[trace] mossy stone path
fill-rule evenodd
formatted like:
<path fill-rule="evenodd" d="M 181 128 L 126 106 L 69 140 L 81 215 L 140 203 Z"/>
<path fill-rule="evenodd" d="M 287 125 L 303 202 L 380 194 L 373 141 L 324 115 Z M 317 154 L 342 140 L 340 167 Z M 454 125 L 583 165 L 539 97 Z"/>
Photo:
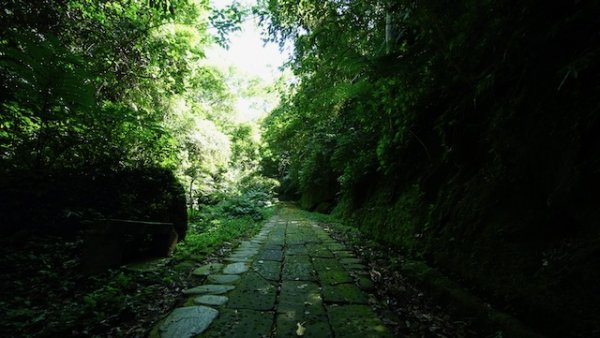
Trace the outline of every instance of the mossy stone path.
<path fill-rule="evenodd" d="M 177 337 L 312 337 L 390 337 L 389 332 L 371 308 L 367 291 L 373 287 L 366 275 L 365 266 L 342 244 L 331 238 L 328 233 L 314 221 L 295 216 L 285 207 L 280 213 L 268 221 L 259 234 L 249 241 L 245 241 L 221 264 L 212 264 L 196 269 L 195 275 L 207 276 L 205 283 L 183 292 L 191 297 L 185 307 L 176 309 L 165 319 L 156 325 L 150 337 L 172 338 Z"/>

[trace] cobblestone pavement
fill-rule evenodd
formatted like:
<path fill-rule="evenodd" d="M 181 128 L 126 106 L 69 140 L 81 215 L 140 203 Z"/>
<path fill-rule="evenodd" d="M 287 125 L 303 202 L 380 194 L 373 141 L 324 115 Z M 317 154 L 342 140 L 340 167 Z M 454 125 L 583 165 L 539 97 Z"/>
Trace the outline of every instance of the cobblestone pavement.
<path fill-rule="evenodd" d="M 366 268 L 344 245 L 331 238 L 326 231 L 315 222 L 298 216 L 287 206 L 266 223 L 258 235 L 250 240 L 242 242 L 222 264 L 213 263 L 196 269 L 193 274 L 207 276 L 205 283 L 183 292 L 191 297 L 184 307 L 177 308 L 155 327 L 151 336 L 156 337 L 311 337 L 390 337 L 389 332 L 369 305 L 369 291 L 372 287 Z"/>

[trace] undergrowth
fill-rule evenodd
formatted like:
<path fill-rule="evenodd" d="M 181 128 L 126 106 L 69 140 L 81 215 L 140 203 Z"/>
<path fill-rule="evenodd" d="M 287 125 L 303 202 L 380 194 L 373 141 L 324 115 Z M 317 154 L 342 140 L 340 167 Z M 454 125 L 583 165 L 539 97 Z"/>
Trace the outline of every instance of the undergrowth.
<path fill-rule="evenodd" d="M 86 275 L 80 272 L 82 240 L 80 236 L 68 239 L 47 235 L 22 234 L 19 238 L 15 236 L 2 240 L 0 263 L 5 273 L 0 285 L 0 307 L 3 319 L 0 323 L 0 337 L 22 337 L 26 336 L 47 337 L 70 336 L 102 337 L 111 336 L 145 336 L 152 323 L 182 301 L 181 290 L 198 282 L 189 277 L 191 270 L 204 262 L 222 254 L 240 240 L 258 232 L 262 223 L 256 220 L 269 218 L 275 211 L 276 207 L 257 207 L 252 209 L 252 214 L 234 216 L 223 208 L 214 206 L 195 213 L 190 225 L 185 241 L 179 243 L 172 257 L 113 269 L 94 275 Z"/>

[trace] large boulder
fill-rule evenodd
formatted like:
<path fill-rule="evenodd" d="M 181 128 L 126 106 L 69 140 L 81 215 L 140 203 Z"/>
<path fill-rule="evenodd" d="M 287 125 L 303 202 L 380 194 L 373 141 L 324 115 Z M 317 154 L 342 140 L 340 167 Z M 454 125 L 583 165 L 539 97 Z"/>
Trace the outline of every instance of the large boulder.
<path fill-rule="evenodd" d="M 28 172 L 8 173 L 0 177 L 0 223 L 2 232 L 13 232 L 20 229 L 43 228 L 68 232 L 80 229 L 84 221 L 104 218 L 119 219 L 127 219 L 173 223 L 179 239 L 184 239 L 187 228 L 187 216 L 184 189 L 170 170 L 159 168 L 142 168 L 115 171 L 105 170 L 65 170 L 50 172 Z"/>

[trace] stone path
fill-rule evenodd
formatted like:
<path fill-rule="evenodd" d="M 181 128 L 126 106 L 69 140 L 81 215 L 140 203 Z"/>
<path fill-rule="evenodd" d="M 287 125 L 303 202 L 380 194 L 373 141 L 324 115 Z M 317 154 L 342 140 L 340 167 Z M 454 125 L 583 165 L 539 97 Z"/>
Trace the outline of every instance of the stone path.
<path fill-rule="evenodd" d="M 245 241 L 221 264 L 209 264 L 195 270 L 194 274 L 207 276 L 204 284 L 184 291 L 190 298 L 185 307 L 177 308 L 155 327 L 150 337 L 172 338 L 191 337 L 354 337 L 390 337 L 388 331 L 369 305 L 368 291 L 372 286 L 365 266 L 343 245 L 332 239 L 325 230 L 312 221 L 293 216 L 289 209 L 285 209 L 268 221 L 258 235 L 249 241 Z"/>

